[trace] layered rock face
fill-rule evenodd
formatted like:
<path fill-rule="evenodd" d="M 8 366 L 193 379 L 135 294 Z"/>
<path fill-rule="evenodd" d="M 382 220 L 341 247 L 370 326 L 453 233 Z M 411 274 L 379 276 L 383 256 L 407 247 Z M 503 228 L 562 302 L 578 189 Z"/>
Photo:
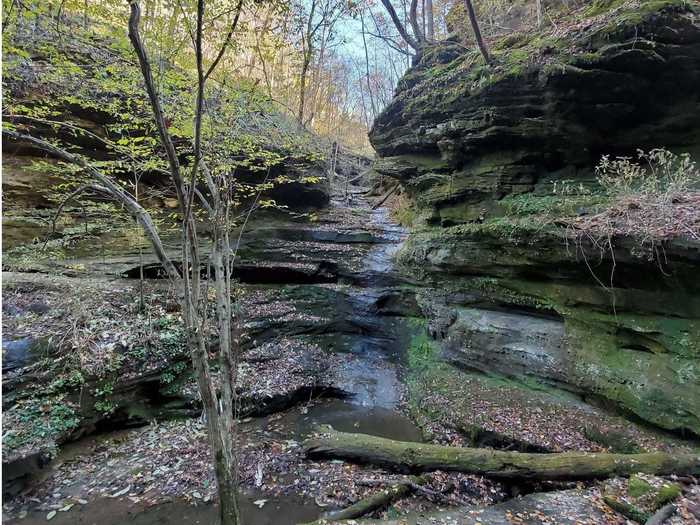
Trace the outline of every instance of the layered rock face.
<path fill-rule="evenodd" d="M 603 154 L 629 154 L 640 148 L 666 147 L 700 154 L 700 25 L 697 8 L 686 2 L 643 2 L 639 5 L 624 5 L 605 14 L 580 21 L 562 36 L 560 32 L 515 36 L 494 46 L 497 65 L 488 68 L 476 54 L 465 54 L 463 45 L 443 44 L 427 51 L 421 62 L 404 76 L 391 103 L 376 120 L 369 138 L 382 159 L 376 169 L 381 173 L 404 181 L 407 189 L 433 210 L 431 221 L 447 224 L 465 222 L 499 210 L 497 201 L 505 195 L 539 190 L 553 180 L 591 178 L 591 169 Z"/>
<path fill-rule="evenodd" d="M 622 155 L 659 146 L 697 154 L 700 146 L 700 9 L 683 2 L 618 2 L 603 13 L 594 15 L 589 9 L 567 23 L 567 30 L 517 35 L 493 45 L 495 64 L 489 67 L 457 45 L 444 44 L 428 51 L 420 63 L 405 75 L 391 104 L 376 121 L 370 139 L 381 156 L 375 170 L 400 182 L 413 204 L 414 232 L 400 255 L 402 262 L 421 273 L 434 287 L 419 300 L 448 360 L 463 367 L 553 385 L 670 430 L 700 435 L 700 305 L 697 272 L 700 262 L 700 245 L 692 235 L 658 242 L 640 256 L 639 239 L 619 235 L 600 240 L 573 236 L 570 228 L 532 215 L 531 223 L 510 223 L 506 203 L 520 194 L 557 200 L 552 182 L 594 186 L 594 168 L 602 154 Z M 588 215 L 592 210 L 580 209 L 573 213 Z"/>
<path fill-rule="evenodd" d="M 3 59 L 6 67 L 3 86 L 6 102 L 3 112 L 7 126 L 23 134 L 56 142 L 69 151 L 83 155 L 109 174 L 133 184 L 136 177 L 141 184 L 141 195 L 154 195 L 146 204 L 174 208 L 174 193 L 163 165 L 153 159 L 163 157 L 153 131 L 153 118 L 132 49 L 118 39 L 76 34 L 75 39 L 65 39 L 55 32 L 53 24 L 41 17 L 31 24 L 20 18 L 7 37 L 8 45 Z M 205 145 L 209 158 L 219 155 L 217 162 L 229 166 L 228 173 L 241 187 L 254 188 L 264 182 L 277 182 L 263 192 L 265 197 L 296 210 L 316 209 L 330 204 L 330 188 L 326 175 L 325 144 L 271 106 L 259 102 L 256 93 L 234 88 L 208 91 L 207 107 L 212 116 L 209 126 L 215 129 Z M 75 174 L 29 142 L 3 136 L 3 168 L 6 172 L 2 183 L 9 209 L 52 206 L 49 194 L 62 184 L 75 183 Z M 193 80 L 188 73 L 170 64 L 161 64 L 158 86 L 168 127 L 180 162 L 185 169 L 192 154 L 191 122 L 183 109 L 191 106 Z"/>

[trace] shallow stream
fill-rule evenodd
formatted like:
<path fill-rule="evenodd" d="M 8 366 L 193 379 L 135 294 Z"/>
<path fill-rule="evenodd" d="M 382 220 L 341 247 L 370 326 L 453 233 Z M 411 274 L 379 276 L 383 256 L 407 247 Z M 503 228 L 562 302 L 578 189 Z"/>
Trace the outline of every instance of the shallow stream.
<path fill-rule="evenodd" d="M 281 414 L 246 421 L 243 427 L 282 430 L 286 439 L 301 440 L 320 425 L 332 425 L 336 430 L 366 433 L 410 441 L 421 441 L 421 431 L 401 412 L 402 392 L 402 370 L 407 346 L 414 328 L 403 318 L 372 313 L 372 307 L 382 292 L 390 288 L 398 277 L 394 272 L 393 257 L 405 236 L 404 231 L 391 221 L 386 209 L 366 210 L 368 233 L 364 238 L 373 239 L 363 256 L 357 284 L 348 287 L 350 310 L 343 321 L 356 328 L 355 332 L 331 335 L 333 351 L 352 354 L 353 359 L 346 361 L 339 372 L 340 382 L 338 386 L 352 395 L 344 399 L 319 400 L 302 409 L 289 410 Z M 148 508 L 117 498 L 105 498 L 74 507 L 65 512 L 57 512 L 50 521 L 57 524 L 97 524 L 102 525 L 179 523 L 186 524 L 211 523 L 215 522 L 216 508 L 210 503 L 195 505 L 176 500 Z M 240 499 L 244 523 L 283 525 L 315 520 L 324 510 L 314 502 L 293 494 L 272 497 L 253 492 L 245 492 Z M 96 440 L 108 440 L 123 431 L 111 434 L 95 436 L 64 446 L 56 462 L 66 461 L 94 450 Z M 31 511 L 25 518 L 12 523 L 37 524 L 47 522 L 47 511 Z M 16 341 L 8 346 L 20 359 L 27 359 L 25 342 Z M 72 264 L 82 263 L 89 267 L 100 266 L 100 261 L 78 258 Z M 134 259 L 133 251 L 124 258 Z M 353 244 L 357 236 L 348 235 Z"/>

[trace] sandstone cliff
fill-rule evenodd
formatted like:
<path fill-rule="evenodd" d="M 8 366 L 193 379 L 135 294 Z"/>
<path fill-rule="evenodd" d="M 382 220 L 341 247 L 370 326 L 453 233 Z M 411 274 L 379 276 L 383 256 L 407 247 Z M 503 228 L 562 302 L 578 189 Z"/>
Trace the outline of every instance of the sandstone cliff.
<path fill-rule="evenodd" d="M 628 234 L 582 236 L 571 224 L 596 213 L 595 166 L 603 154 L 622 155 L 656 147 L 698 154 L 700 143 L 700 9 L 689 1 L 628 1 L 583 8 L 552 28 L 512 35 L 492 45 L 496 64 L 487 67 L 478 55 L 452 41 L 433 47 L 401 81 L 394 99 L 376 121 L 370 138 L 380 157 L 375 170 L 400 182 L 409 199 L 414 232 L 400 255 L 403 262 L 433 282 L 436 289 L 424 297 L 423 306 L 447 359 L 464 367 L 554 385 L 669 429 L 700 434 L 700 306 L 697 275 L 700 253 L 697 232 L 693 231 L 651 239 Z M 560 189 L 571 186 L 585 190 L 576 198 Z"/>

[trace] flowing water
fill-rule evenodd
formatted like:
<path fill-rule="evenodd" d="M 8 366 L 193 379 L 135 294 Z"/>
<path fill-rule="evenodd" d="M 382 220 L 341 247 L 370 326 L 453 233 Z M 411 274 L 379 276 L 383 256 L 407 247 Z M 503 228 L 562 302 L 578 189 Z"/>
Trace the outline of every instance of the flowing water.
<path fill-rule="evenodd" d="M 412 329 L 404 318 L 372 314 L 372 307 L 382 292 L 392 287 L 401 277 L 394 273 L 393 258 L 405 236 L 405 232 L 389 220 L 387 209 L 368 211 L 370 236 L 365 232 L 355 235 L 345 235 L 347 242 L 371 242 L 362 263 L 361 275 L 355 280 L 358 285 L 349 287 L 350 325 L 358 327 L 357 333 L 335 335 L 333 349 L 354 355 L 343 366 L 338 375 L 342 378 L 339 387 L 353 395 L 345 399 L 327 399 L 312 404 L 308 409 L 287 411 L 280 416 L 259 418 L 245 424 L 265 429 L 271 425 L 284 428 L 288 438 L 300 440 L 322 424 L 332 425 L 337 430 L 359 432 L 410 441 L 421 441 L 421 432 L 400 410 L 402 386 L 401 372 L 405 352 Z M 146 508 L 117 499 L 101 499 L 55 515 L 50 522 L 59 525 L 76 524 L 117 525 L 129 523 L 149 525 L 163 523 L 206 524 L 215 523 L 216 508 L 211 504 L 191 505 L 185 502 L 175 501 Z M 294 495 L 272 497 L 247 492 L 241 498 L 242 515 L 245 523 L 264 525 L 283 525 L 315 520 L 323 510 L 313 502 Z M 121 263 L 133 259 L 134 253 L 108 257 L 106 261 L 78 259 L 91 267 L 104 271 L 115 258 Z M 46 511 L 35 511 L 19 522 L 28 525 L 46 523 Z M 65 448 L 61 456 L 86 453 L 90 448 L 86 440 L 85 445 L 79 442 Z M 14 342 L 8 347 L 14 352 L 24 347 L 22 342 Z M 260 508 L 254 502 L 262 498 L 267 499 L 267 503 Z M 338 242 L 338 235 L 330 237 L 333 242 Z"/>

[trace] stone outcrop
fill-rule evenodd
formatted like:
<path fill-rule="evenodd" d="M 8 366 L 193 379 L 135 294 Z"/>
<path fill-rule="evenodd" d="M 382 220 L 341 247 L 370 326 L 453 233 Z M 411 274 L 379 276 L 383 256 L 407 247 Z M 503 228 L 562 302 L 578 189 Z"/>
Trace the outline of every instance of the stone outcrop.
<path fill-rule="evenodd" d="M 20 19 L 9 38 L 5 61 L 4 92 L 7 106 L 3 110 L 4 121 L 23 133 L 60 143 L 64 148 L 98 162 L 114 176 L 134 184 L 133 164 L 137 165 L 142 197 L 152 195 L 149 205 L 170 207 L 174 194 L 162 165 L 144 162 L 149 157 L 163 157 L 158 144 L 150 141 L 152 115 L 132 49 L 122 47 L 116 41 L 95 37 L 67 40 L 56 34 L 53 23 L 42 17 L 31 25 Z M 262 106 L 233 89 L 228 92 L 209 92 L 207 105 L 219 130 L 212 148 L 240 184 L 251 186 L 240 193 L 247 199 L 256 184 L 275 182 L 274 187 L 266 188 L 263 195 L 281 205 L 300 210 L 325 207 L 330 201 L 330 186 L 326 176 L 325 144 L 271 106 Z M 3 182 L 7 208 L 44 207 L 53 204 L 46 199 L 47 190 L 71 178 L 70 170 L 60 168 L 55 159 L 48 158 L 53 168 L 32 169 L 32 164 L 46 160 L 47 155 L 29 143 L 5 138 L 3 142 L 3 168 L 9 171 Z M 158 88 L 166 103 L 166 119 L 180 161 L 185 169 L 192 153 L 191 123 L 180 119 L 181 108 L 192 104 L 189 87 L 196 84 L 187 73 L 170 64 L 161 64 L 169 73 L 159 80 Z M 248 112 L 233 118 L 222 100 L 241 95 L 237 111 Z M 130 143 L 146 149 L 132 155 L 125 146 Z M 355 161 L 347 163 L 349 169 L 360 169 Z"/>
<path fill-rule="evenodd" d="M 419 301 L 430 323 L 432 335 L 442 343 L 443 357 L 458 366 L 552 385 L 671 430 L 700 435 L 700 307 L 696 274 L 700 258 L 700 244 L 682 237 L 654 244 L 649 257 L 640 255 L 638 242 L 625 236 L 606 239 L 605 246 L 572 235 L 572 230 L 553 221 L 509 222 L 504 199 L 526 194 L 553 199 L 552 181 L 570 180 L 586 185 L 594 183 L 594 168 L 602 154 L 620 155 L 661 146 L 693 154 L 700 151 L 700 9 L 685 2 L 608 2 L 609 9 L 596 13 L 589 6 L 566 22 L 567 29 L 516 34 L 492 45 L 496 63 L 488 68 L 475 53 L 466 53 L 457 44 L 443 43 L 427 51 L 420 63 L 403 77 L 393 101 L 376 121 L 370 137 L 380 156 L 375 171 L 399 181 L 413 203 L 414 231 L 399 256 L 402 262 L 434 285 Z"/>
<path fill-rule="evenodd" d="M 603 154 L 626 154 L 661 146 L 700 153 L 700 28 L 698 8 L 685 1 L 645 1 L 637 2 L 615 2 L 619 7 L 597 16 L 574 22 L 567 32 L 547 30 L 539 34 L 517 34 L 494 45 L 495 66 L 487 67 L 475 53 L 466 53 L 460 44 L 442 44 L 426 52 L 421 62 L 403 77 L 393 100 L 375 122 L 369 138 L 382 159 L 376 164 L 376 171 L 405 182 L 405 188 L 431 210 L 430 222 L 449 224 L 465 222 L 498 212 L 498 200 L 508 194 L 535 191 L 555 180 L 592 178 L 592 168 Z"/>

